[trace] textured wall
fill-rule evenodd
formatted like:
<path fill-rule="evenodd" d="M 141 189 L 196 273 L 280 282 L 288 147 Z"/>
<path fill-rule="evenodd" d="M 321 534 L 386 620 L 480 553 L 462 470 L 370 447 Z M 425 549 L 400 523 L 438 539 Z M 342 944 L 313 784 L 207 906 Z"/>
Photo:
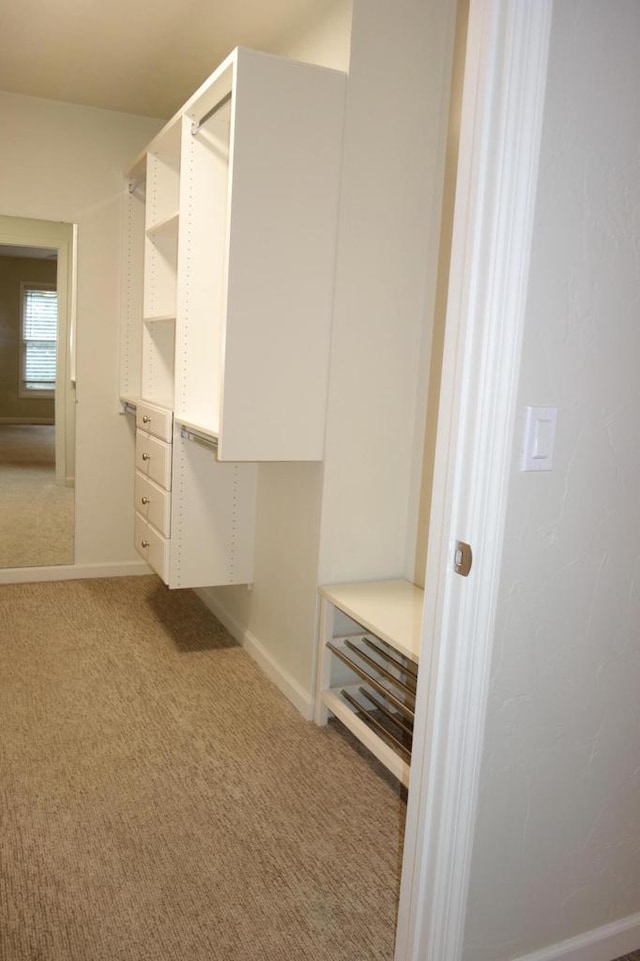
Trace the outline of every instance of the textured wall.
<path fill-rule="evenodd" d="M 20 372 L 21 282 L 36 281 L 56 284 L 57 262 L 42 259 L 2 256 L 0 248 L 0 419 L 28 421 L 31 417 L 35 421 L 54 421 L 54 399 L 23 398 L 19 396 Z"/>
<path fill-rule="evenodd" d="M 320 554 L 320 583 L 404 576 L 413 578 L 432 317 L 436 275 L 456 6 L 441 0 L 365 0 L 355 3 L 344 146 L 343 187 L 339 229 L 327 425 Z"/>
<path fill-rule="evenodd" d="M 466 935 L 465 961 L 503 961 L 640 912 L 640 714 L 637 707 L 640 684 L 640 449 L 637 420 L 640 403 L 640 180 L 639 171 L 640 5 L 633 0 L 573 2 L 555 4 L 519 405 L 558 405 L 559 418 L 554 470 L 550 473 L 519 473 L 514 462 L 510 491 L 496 641 Z"/>

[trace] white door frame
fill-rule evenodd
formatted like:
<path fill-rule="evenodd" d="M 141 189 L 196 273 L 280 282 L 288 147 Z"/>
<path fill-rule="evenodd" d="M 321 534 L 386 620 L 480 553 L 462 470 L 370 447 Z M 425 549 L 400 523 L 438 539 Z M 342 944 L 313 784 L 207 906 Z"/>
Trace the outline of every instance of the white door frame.
<path fill-rule="evenodd" d="M 507 482 L 513 463 L 512 448 L 546 77 L 552 0 L 471 0 L 465 72 L 451 263 L 426 581 L 421 664 L 395 960 L 400 961 L 458 961 L 462 954 L 473 837 L 505 519 Z M 475 561 L 467 580 L 452 571 L 455 540 L 471 543 Z"/>
<path fill-rule="evenodd" d="M 71 224 L 16 217 L 0 216 L 0 245 L 48 248 L 57 250 L 57 274 L 56 283 L 58 298 L 57 360 L 55 398 L 55 440 L 56 482 L 61 485 L 70 485 L 74 482 L 75 470 L 74 446 L 75 440 L 74 418 L 75 396 L 75 301 L 76 245 L 77 227 Z"/>

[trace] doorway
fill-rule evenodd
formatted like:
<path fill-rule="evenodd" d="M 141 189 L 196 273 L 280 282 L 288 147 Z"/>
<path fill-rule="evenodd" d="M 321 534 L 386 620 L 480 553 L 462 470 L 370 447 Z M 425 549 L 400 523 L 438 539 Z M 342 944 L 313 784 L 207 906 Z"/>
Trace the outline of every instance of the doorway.
<path fill-rule="evenodd" d="M 74 322 L 75 226 L 68 224 L 13 217 L 0 217 L 0 322 L 5 347 L 0 368 L 0 486 L 2 491 L 0 567 L 12 569 L 72 564 L 74 560 L 75 415 Z"/>

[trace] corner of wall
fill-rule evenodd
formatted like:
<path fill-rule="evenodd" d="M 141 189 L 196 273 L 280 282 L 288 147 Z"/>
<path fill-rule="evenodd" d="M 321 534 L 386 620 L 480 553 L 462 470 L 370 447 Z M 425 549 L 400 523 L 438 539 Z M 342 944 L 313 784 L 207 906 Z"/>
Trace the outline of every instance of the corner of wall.
<path fill-rule="evenodd" d="M 313 719 L 314 699 L 292 676 L 283 664 L 276 660 L 272 652 L 242 623 L 231 614 L 228 607 L 223 602 L 219 589 L 209 587 L 194 590 L 197 595 L 232 636 L 247 652 L 282 693 L 296 708 L 307 721 Z"/>

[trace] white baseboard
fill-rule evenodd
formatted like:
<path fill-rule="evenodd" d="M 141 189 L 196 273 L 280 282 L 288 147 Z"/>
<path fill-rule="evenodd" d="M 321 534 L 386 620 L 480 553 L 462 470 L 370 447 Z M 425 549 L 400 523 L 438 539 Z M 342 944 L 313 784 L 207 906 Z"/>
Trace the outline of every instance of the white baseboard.
<path fill-rule="evenodd" d="M 214 588 L 201 588 L 194 591 L 229 632 L 243 647 L 269 678 L 296 708 L 306 720 L 313 720 L 314 700 L 304 689 L 272 656 L 254 634 L 240 625 L 220 603 L 214 595 Z"/>
<path fill-rule="evenodd" d="M 583 934 L 532 953 L 514 958 L 513 961 L 609 961 L 640 949 L 640 913 L 589 931 Z"/>
<path fill-rule="evenodd" d="M 22 583 L 95 578 L 148 575 L 153 572 L 143 560 L 139 561 L 106 564 L 64 565 L 0 569 L 0 584 Z"/>

